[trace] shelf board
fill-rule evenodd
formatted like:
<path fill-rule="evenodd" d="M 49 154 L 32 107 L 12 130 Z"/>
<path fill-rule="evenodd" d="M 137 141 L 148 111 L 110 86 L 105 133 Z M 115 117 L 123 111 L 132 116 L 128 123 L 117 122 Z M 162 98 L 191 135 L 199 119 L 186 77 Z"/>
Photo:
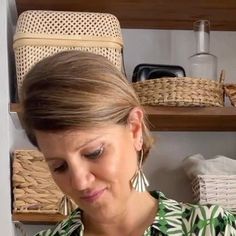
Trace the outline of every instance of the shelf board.
<path fill-rule="evenodd" d="M 112 1 L 104 0 L 95 1 L 79 0 L 81 1 L 73 0 L 39 0 L 35 1 L 29 0 L 16 0 L 17 9 L 19 14 L 24 11 L 29 10 L 51 10 L 76 11 L 99 12 L 105 12 L 115 14 L 120 22 L 122 28 L 144 28 L 167 29 L 192 29 L 192 22 L 198 19 L 209 19 L 211 22 L 211 30 L 236 30 L 236 1 L 232 0 L 217 1 L 217 0 L 200 1 L 178 0 L 180 1 L 164 0 L 131 0 L 116 0 Z"/>
<path fill-rule="evenodd" d="M 150 129 L 153 131 L 236 131 L 236 107 L 145 107 L 150 123 Z"/>
<path fill-rule="evenodd" d="M 148 106 L 144 107 L 150 122 L 150 127 L 151 131 L 236 131 L 236 107 L 167 107 L 159 106 L 161 107 Z M 21 109 L 19 104 L 13 103 L 10 106 L 10 112 L 15 121 L 16 113 L 20 119 L 21 115 Z"/>
<path fill-rule="evenodd" d="M 66 217 L 60 214 L 53 214 L 35 213 L 13 213 L 12 216 L 12 220 L 15 222 L 19 222 L 31 224 L 57 224 L 55 223 L 62 221 Z"/>

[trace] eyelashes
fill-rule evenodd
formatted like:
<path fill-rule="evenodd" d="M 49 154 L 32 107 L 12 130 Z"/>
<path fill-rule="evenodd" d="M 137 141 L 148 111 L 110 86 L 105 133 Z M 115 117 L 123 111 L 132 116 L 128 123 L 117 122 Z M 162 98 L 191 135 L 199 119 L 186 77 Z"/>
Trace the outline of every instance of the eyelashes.
<path fill-rule="evenodd" d="M 59 167 L 54 167 L 53 171 L 56 172 L 64 172 L 67 168 L 67 164 L 65 161 L 64 163 L 58 166 Z"/>
<path fill-rule="evenodd" d="M 87 152 L 82 155 L 84 157 L 90 160 L 96 160 L 101 157 L 104 152 L 104 147 L 102 144 L 99 148 L 94 151 L 90 152 L 87 153 Z M 65 162 L 60 163 L 62 164 L 55 165 L 55 167 L 52 167 L 53 172 L 61 173 L 65 172 L 68 168 L 68 164 Z"/>
<path fill-rule="evenodd" d="M 85 157 L 89 159 L 95 159 L 99 158 L 102 154 L 104 150 L 104 146 L 103 145 L 101 146 L 96 150 L 90 153 L 84 154 L 84 158 Z"/>

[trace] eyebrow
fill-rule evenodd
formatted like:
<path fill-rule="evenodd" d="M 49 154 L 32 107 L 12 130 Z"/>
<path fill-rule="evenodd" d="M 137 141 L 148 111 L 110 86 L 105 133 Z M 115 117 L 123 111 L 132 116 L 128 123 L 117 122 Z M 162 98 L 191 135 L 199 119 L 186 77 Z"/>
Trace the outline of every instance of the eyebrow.
<path fill-rule="evenodd" d="M 93 142 L 101 137 L 101 136 L 102 135 L 98 136 L 92 139 L 86 141 L 81 145 L 75 148 L 75 152 L 76 151 L 82 148 L 92 142 Z M 61 157 L 45 157 L 46 162 L 47 161 L 51 161 L 61 159 L 65 159 Z"/>

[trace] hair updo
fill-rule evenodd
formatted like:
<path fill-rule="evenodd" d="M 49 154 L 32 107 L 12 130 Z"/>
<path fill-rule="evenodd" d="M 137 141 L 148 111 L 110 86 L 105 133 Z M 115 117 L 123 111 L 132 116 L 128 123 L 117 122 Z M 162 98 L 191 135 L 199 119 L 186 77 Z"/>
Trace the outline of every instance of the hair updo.
<path fill-rule="evenodd" d="M 37 143 L 34 131 L 36 130 L 56 132 L 78 128 L 82 130 L 105 126 L 109 124 L 126 124 L 130 111 L 136 107 L 141 107 L 139 100 L 132 87 L 123 75 L 109 60 L 102 56 L 91 53 L 79 51 L 65 51 L 44 59 L 37 63 L 27 74 L 23 82 L 21 93 L 21 104 L 23 111 L 23 124 L 29 139 L 36 147 Z M 146 157 L 153 142 L 146 124 L 145 118 L 142 125 L 143 133 L 143 145 L 144 157 Z"/>

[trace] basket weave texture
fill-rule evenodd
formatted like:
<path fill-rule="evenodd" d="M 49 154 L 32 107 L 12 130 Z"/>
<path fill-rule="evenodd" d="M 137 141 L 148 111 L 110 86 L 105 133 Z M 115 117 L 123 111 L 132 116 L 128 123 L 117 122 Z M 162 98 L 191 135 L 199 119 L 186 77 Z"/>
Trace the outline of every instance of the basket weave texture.
<path fill-rule="evenodd" d="M 35 150 L 17 150 L 13 152 L 13 169 L 12 173 L 13 201 L 13 212 L 21 212 L 54 213 L 59 213 L 59 203 L 64 195 L 58 188 L 55 184 L 51 176 L 50 172 L 42 154 Z"/>
<path fill-rule="evenodd" d="M 103 13 L 75 12 L 55 11 L 50 11 L 32 10 L 24 12 L 19 16 L 14 37 L 14 49 L 16 65 L 17 81 L 18 93 L 20 89 L 25 75 L 33 65 L 44 58 L 59 52 L 69 50 L 78 50 L 87 51 L 102 55 L 109 59 L 113 63 L 121 70 L 122 64 L 122 52 L 123 44 L 120 26 L 118 19 L 114 15 Z"/>
<path fill-rule="evenodd" d="M 236 107 L 236 84 L 225 84 L 224 87 L 225 93 L 227 97 L 228 95 L 228 97 L 230 101 L 232 106 Z"/>
<path fill-rule="evenodd" d="M 165 77 L 167 78 L 161 78 L 143 81 L 137 82 L 132 84 L 139 98 L 142 105 L 175 106 L 217 106 L 219 107 L 224 106 L 224 98 L 223 81 L 218 82 L 213 80 L 201 78 L 179 77 L 171 78 Z"/>
<path fill-rule="evenodd" d="M 226 209 L 230 210 L 231 212 L 236 213 L 236 175 L 198 175 L 192 182 L 192 186 L 194 198 L 194 201 L 201 204 L 215 204 L 220 205 Z"/>

